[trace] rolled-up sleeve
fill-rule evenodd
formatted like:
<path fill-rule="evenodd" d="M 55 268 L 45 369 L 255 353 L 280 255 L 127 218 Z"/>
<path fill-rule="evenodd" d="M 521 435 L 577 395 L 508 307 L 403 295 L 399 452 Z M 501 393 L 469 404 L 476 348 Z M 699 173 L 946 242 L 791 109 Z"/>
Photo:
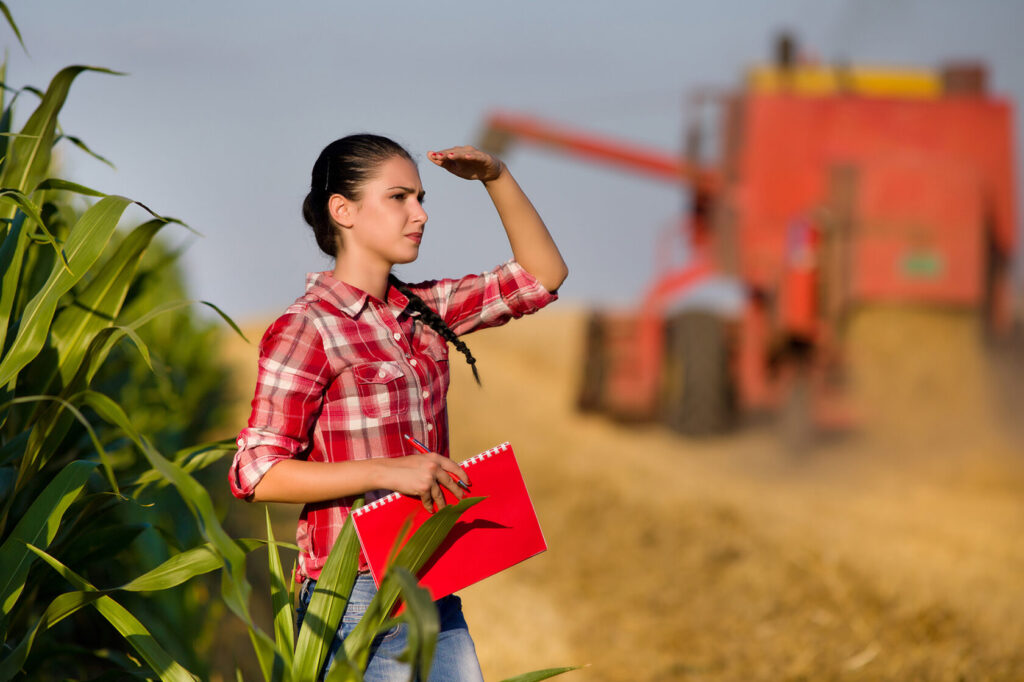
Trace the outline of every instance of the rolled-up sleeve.
<path fill-rule="evenodd" d="M 556 293 L 548 292 L 535 277 L 513 259 L 490 271 L 479 275 L 470 275 L 457 280 L 443 280 L 436 283 L 430 303 L 455 333 L 461 335 L 477 329 L 499 326 L 512 319 L 535 312 L 559 298 Z"/>
<path fill-rule="evenodd" d="M 321 337 L 313 322 L 300 311 L 285 314 L 272 324 L 261 340 L 257 384 L 248 425 L 237 438 L 238 448 L 229 471 L 229 481 L 232 493 L 238 498 L 249 499 L 260 480 L 273 465 L 282 460 L 294 458 L 307 450 L 312 427 L 321 409 L 325 387 L 329 382 L 330 368 Z"/>

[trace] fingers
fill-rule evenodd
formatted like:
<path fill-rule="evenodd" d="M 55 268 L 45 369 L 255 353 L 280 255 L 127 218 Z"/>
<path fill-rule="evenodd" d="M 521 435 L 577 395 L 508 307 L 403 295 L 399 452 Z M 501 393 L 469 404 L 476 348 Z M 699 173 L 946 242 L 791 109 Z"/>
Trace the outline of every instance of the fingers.
<path fill-rule="evenodd" d="M 468 490 L 469 485 L 471 485 L 468 475 L 464 469 L 448 458 L 444 458 L 441 465 L 449 475 L 445 480 L 451 483 L 451 486 L 447 486 L 461 500 L 464 496 L 463 492 Z"/>
<path fill-rule="evenodd" d="M 447 148 L 437 151 L 428 151 L 427 155 L 431 160 L 439 165 L 446 160 L 476 159 L 489 158 L 493 158 L 489 155 L 469 145 L 461 145 Z"/>
<path fill-rule="evenodd" d="M 428 151 L 427 156 L 430 161 L 460 177 L 487 181 L 495 179 L 500 175 L 503 168 L 501 161 L 489 154 L 468 145 L 447 148 L 439 151 Z"/>
<path fill-rule="evenodd" d="M 421 501 L 428 512 L 441 511 L 446 505 L 446 501 L 442 492 L 437 483 L 433 483 L 427 495 L 421 496 Z"/>
<path fill-rule="evenodd" d="M 435 481 L 431 489 L 432 500 L 436 505 L 437 511 L 448 505 L 440 486 L 444 486 L 458 501 L 465 497 L 465 490 L 468 489 L 469 479 L 465 472 L 448 458 L 439 458 L 439 467 L 436 474 Z M 460 487 L 460 483 L 466 486 L 466 488 Z"/>
<path fill-rule="evenodd" d="M 469 479 L 464 470 L 448 458 L 433 452 L 421 455 L 412 455 L 392 461 L 396 467 L 401 467 L 411 477 L 408 486 L 401 486 L 407 494 L 411 493 L 418 497 L 426 510 L 431 513 L 448 505 L 443 490 L 447 490 L 459 501 L 465 496 L 465 490 L 468 489 Z M 468 486 L 462 489 L 459 484 Z"/>

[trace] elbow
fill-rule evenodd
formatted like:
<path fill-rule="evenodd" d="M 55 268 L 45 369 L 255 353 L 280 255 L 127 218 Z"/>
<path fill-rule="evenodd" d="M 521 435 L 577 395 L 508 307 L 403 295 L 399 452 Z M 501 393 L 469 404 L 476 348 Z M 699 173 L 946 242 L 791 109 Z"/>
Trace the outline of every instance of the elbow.
<path fill-rule="evenodd" d="M 562 286 L 568 275 L 568 267 L 563 262 L 560 267 L 545 275 L 543 279 L 538 278 L 540 282 L 548 292 L 556 292 Z"/>

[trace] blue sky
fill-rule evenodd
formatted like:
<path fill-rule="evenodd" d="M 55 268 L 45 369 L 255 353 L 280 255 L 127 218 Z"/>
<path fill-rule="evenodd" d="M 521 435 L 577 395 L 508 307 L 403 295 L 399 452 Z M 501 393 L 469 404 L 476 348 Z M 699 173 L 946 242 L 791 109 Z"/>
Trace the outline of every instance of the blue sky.
<path fill-rule="evenodd" d="M 185 262 L 193 293 L 242 318 L 276 313 L 302 292 L 304 272 L 328 268 L 299 213 L 312 163 L 322 146 L 347 133 L 368 130 L 392 136 L 421 157 L 429 149 L 474 141 L 488 110 L 524 112 L 674 151 L 680 147 L 686 94 L 700 86 L 736 87 L 746 66 L 769 56 L 775 32 L 788 27 L 821 59 L 931 67 L 955 57 L 986 60 L 993 90 L 1024 102 L 1024 54 L 1017 33 L 1024 22 L 1024 2 L 921 0 L 725 0 L 718 2 L 597 1 L 493 3 L 446 0 L 431 2 L 146 2 L 138 0 L 8 0 L 30 52 L 26 56 L 5 28 L 10 84 L 43 86 L 62 65 L 91 64 L 130 73 L 124 77 L 84 73 L 74 86 L 62 119 L 63 128 L 115 162 L 116 171 L 71 149 L 61 155 L 71 178 L 107 192 L 124 194 L 189 223 L 205 236 L 189 244 Z M 573 270 L 563 296 L 576 302 L 626 304 L 638 298 L 651 277 L 657 236 L 678 214 L 684 198 L 677 187 L 519 147 L 505 158 L 544 216 Z M 430 222 L 419 261 L 399 269 L 403 279 L 419 279 L 484 270 L 511 255 L 483 188 L 451 177 L 421 161 Z M 171 230 L 173 241 L 187 241 L 185 232 Z"/>

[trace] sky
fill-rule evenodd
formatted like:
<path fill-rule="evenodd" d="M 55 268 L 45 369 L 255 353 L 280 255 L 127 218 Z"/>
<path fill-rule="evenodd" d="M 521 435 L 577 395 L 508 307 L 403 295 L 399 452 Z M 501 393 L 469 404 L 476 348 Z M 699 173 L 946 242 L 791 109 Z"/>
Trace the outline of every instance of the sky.
<path fill-rule="evenodd" d="M 408 281 L 481 272 L 509 258 L 512 254 L 484 190 L 434 167 L 424 159 L 428 150 L 475 142 L 489 111 L 525 113 L 674 153 L 681 148 L 687 94 L 704 87 L 735 88 L 749 65 L 768 59 L 778 31 L 792 30 L 805 50 L 826 61 L 934 67 L 952 59 L 981 59 L 989 65 L 991 90 L 1024 102 L 1024 52 L 1017 33 L 1024 22 L 1024 2 L 996 0 L 727 0 L 708 2 L 637 0 L 372 2 L 242 2 L 110 0 L 6 0 L 27 44 L 27 55 L 6 27 L 0 28 L 8 54 L 8 84 L 43 87 L 63 65 L 86 64 L 126 72 L 124 77 L 85 72 L 75 83 L 60 120 L 64 129 L 113 162 L 115 170 L 62 143 L 59 156 L 67 177 L 102 191 L 125 195 L 189 224 L 202 239 L 172 225 L 164 231 L 170 243 L 185 246 L 184 264 L 193 297 L 213 301 L 240 320 L 276 314 L 302 293 L 305 272 L 331 268 L 299 214 L 313 162 L 325 144 L 348 133 L 367 131 L 385 134 L 405 145 L 418 159 L 430 218 L 418 261 L 395 270 Z M 562 298 L 592 305 L 627 305 L 638 300 L 653 277 L 659 238 L 677 219 L 686 199 L 679 186 L 577 161 L 533 148 L 517 146 L 503 158 L 540 211 L 571 267 Z M 1017 187 L 1022 178 L 1018 131 Z M 1018 105 L 1016 130 L 1024 128 Z"/>

